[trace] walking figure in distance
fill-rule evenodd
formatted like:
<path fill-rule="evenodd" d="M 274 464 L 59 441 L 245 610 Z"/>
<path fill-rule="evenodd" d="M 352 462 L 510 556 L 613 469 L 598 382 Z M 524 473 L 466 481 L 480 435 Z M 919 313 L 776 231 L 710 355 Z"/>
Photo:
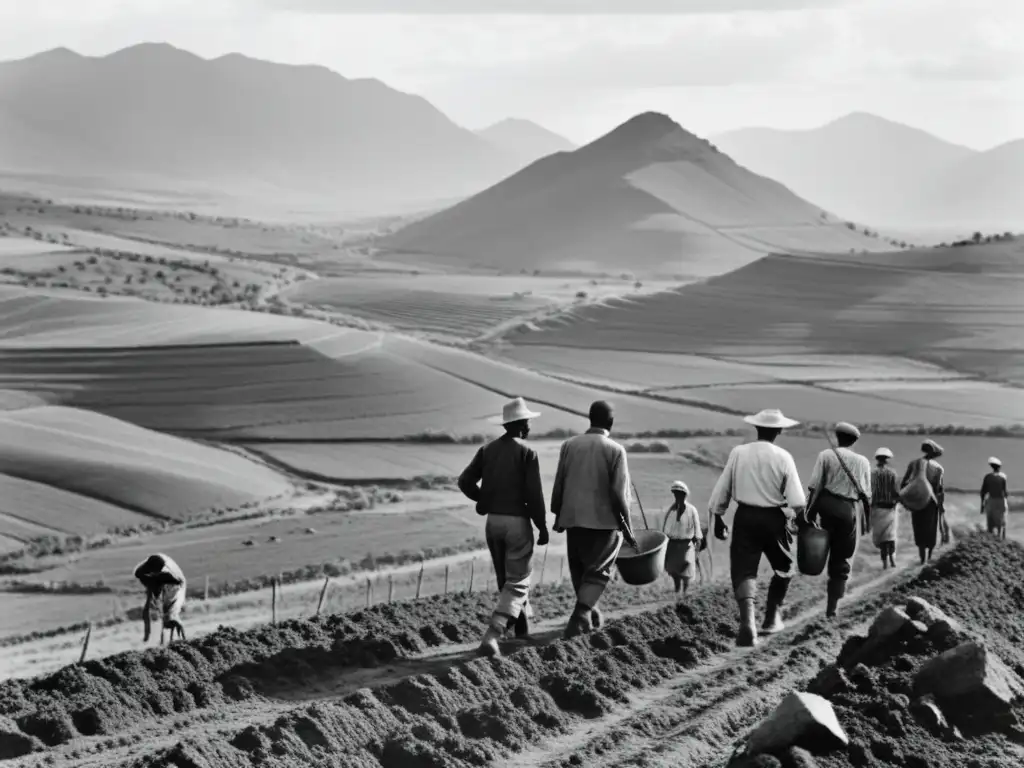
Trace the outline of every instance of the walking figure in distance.
<path fill-rule="evenodd" d="M 943 454 L 942 447 L 929 438 L 921 444 L 922 457 L 911 462 L 908 466 L 901 483 L 901 498 L 905 496 L 904 492 L 912 481 L 919 476 L 923 477 L 930 491 L 929 497 L 924 503 L 915 505 L 917 509 L 909 506 L 915 543 L 918 549 L 921 565 L 930 562 L 938 537 L 941 519 L 944 515 L 944 468 L 935 460 Z M 904 498 L 903 505 L 907 507 L 907 502 Z"/>
<path fill-rule="evenodd" d="M 898 513 L 899 495 L 899 482 L 895 471 L 888 465 L 893 456 L 892 451 L 884 446 L 875 451 L 876 467 L 872 470 L 871 481 L 871 502 L 870 525 L 873 541 L 880 551 L 883 568 L 896 567 L 894 557 L 898 539 L 899 517 Z"/>
<path fill-rule="evenodd" d="M 671 489 L 674 499 L 664 518 L 662 530 L 670 538 L 665 569 L 674 582 L 674 590 L 678 599 L 685 596 L 694 577 L 697 565 L 697 555 L 703 541 L 703 536 L 697 508 L 687 501 L 689 489 L 685 482 L 678 480 L 672 483 Z"/>
<path fill-rule="evenodd" d="M 181 640 L 185 640 L 185 634 L 181 620 L 181 613 L 186 599 L 186 580 L 181 570 L 174 560 L 165 554 L 157 553 L 150 556 L 136 567 L 133 575 L 144 585 L 146 592 L 146 600 L 143 610 L 144 632 L 144 641 L 148 642 L 151 632 L 151 612 L 154 605 L 160 605 L 162 613 L 162 623 L 160 643 L 164 645 L 164 630 L 170 630 L 170 642 L 174 641 L 176 633 Z"/>
<path fill-rule="evenodd" d="M 988 461 L 991 471 L 984 477 L 981 489 L 982 512 L 986 517 L 986 525 L 988 533 L 994 533 L 1002 539 L 1006 539 L 1007 529 L 1008 499 L 1008 480 L 1006 474 L 1001 470 L 1002 465 L 1000 459 L 991 456 Z"/>

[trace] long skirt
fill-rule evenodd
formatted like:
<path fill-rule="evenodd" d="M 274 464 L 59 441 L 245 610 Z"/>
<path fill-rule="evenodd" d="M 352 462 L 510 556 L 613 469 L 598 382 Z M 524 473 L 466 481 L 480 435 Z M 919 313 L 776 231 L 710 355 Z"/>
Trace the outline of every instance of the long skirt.
<path fill-rule="evenodd" d="M 665 565 L 665 571 L 671 576 L 677 576 L 682 578 L 693 579 L 696 571 L 696 549 L 690 539 L 670 539 L 667 547 Z"/>
<path fill-rule="evenodd" d="M 939 511 L 937 503 L 933 500 L 924 509 L 917 511 L 911 511 L 912 523 L 915 545 L 920 549 L 933 549 L 937 543 L 939 524 Z"/>
<path fill-rule="evenodd" d="M 984 504 L 984 511 L 986 516 L 987 528 L 988 532 L 992 532 L 1002 528 L 1006 523 L 1006 518 L 1008 510 L 1008 500 L 1005 498 L 998 498 L 986 497 Z"/>
<path fill-rule="evenodd" d="M 898 539 L 899 506 L 887 508 L 873 505 L 870 511 L 871 530 L 873 543 L 880 548 L 883 543 L 895 543 Z"/>

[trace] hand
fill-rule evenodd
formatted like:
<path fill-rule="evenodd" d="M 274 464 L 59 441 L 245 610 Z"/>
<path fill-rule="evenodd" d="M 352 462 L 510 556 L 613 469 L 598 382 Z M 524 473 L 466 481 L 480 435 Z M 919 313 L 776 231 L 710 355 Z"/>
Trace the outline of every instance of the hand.
<path fill-rule="evenodd" d="M 542 528 L 538 531 L 537 542 L 537 546 L 546 546 L 549 542 L 549 533 L 547 528 Z"/>
<path fill-rule="evenodd" d="M 147 622 L 144 627 L 144 642 L 148 642 L 151 634 L 151 630 L 149 625 Z"/>
<path fill-rule="evenodd" d="M 628 527 L 622 531 L 626 543 L 638 551 L 640 550 L 638 543 L 635 538 L 632 531 Z"/>
<path fill-rule="evenodd" d="M 729 527 L 724 522 L 722 515 L 715 515 L 714 528 L 714 536 L 720 540 L 727 540 L 729 533 Z"/>

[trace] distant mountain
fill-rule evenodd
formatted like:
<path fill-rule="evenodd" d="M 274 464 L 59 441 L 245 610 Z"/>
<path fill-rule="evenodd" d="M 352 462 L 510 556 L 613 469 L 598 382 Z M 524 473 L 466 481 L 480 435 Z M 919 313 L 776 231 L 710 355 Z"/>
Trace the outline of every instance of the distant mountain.
<path fill-rule="evenodd" d="M 479 135 L 497 147 L 523 160 L 525 164 L 558 152 L 575 150 L 576 146 L 563 137 L 531 121 L 514 118 L 509 118 L 477 131 Z"/>
<path fill-rule="evenodd" d="M 973 154 L 954 163 L 929 178 L 920 191 L 917 201 L 921 216 L 928 214 L 949 223 L 976 230 L 1024 230 L 1024 138 L 1000 145 L 990 150 Z"/>
<path fill-rule="evenodd" d="M 217 184 L 315 192 L 354 202 L 426 201 L 472 194 L 521 167 L 519 159 L 453 122 L 421 97 L 401 93 L 374 79 L 349 80 L 323 67 L 282 65 L 231 54 L 209 61 L 166 44 L 141 44 L 100 58 L 86 57 L 62 48 L 21 60 L 0 63 L 0 169 L 90 175 L 113 179 L 125 176 L 177 180 L 199 180 Z"/>
<path fill-rule="evenodd" d="M 407 259 L 518 271 L 523 270 L 603 272 L 620 271 L 682 275 L 718 274 L 772 251 L 844 251 L 885 247 L 883 242 L 854 232 L 773 180 L 751 173 L 662 114 L 644 113 L 580 149 L 543 158 L 491 188 L 444 211 L 411 224 L 381 241 L 380 245 Z"/>
<path fill-rule="evenodd" d="M 976 154 L 975 150 L 944 141 L 924 131 L 864 113 L 853 113 L 821 127 L 808 130 L 780 130 L 765 128 L 750 128 L 733 131 L 713 137 L 715 143 L 739 162 L 757 172 L 775 179 L 841 217 L 883 225 L 901 223 L 929 215 L 916 204 L 928 179 Z"/>

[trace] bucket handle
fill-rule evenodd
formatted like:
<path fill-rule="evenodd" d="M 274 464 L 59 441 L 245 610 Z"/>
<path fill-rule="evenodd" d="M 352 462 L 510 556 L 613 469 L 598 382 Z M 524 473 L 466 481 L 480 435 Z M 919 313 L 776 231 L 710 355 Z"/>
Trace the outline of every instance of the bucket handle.
<path fill-rule="evenodd" d="M 646 530 L 650 530 L 641 500 L 636 488 L 635 483 L 631 481 L 631 484 L 633 492 L 638 504 Z"/>

